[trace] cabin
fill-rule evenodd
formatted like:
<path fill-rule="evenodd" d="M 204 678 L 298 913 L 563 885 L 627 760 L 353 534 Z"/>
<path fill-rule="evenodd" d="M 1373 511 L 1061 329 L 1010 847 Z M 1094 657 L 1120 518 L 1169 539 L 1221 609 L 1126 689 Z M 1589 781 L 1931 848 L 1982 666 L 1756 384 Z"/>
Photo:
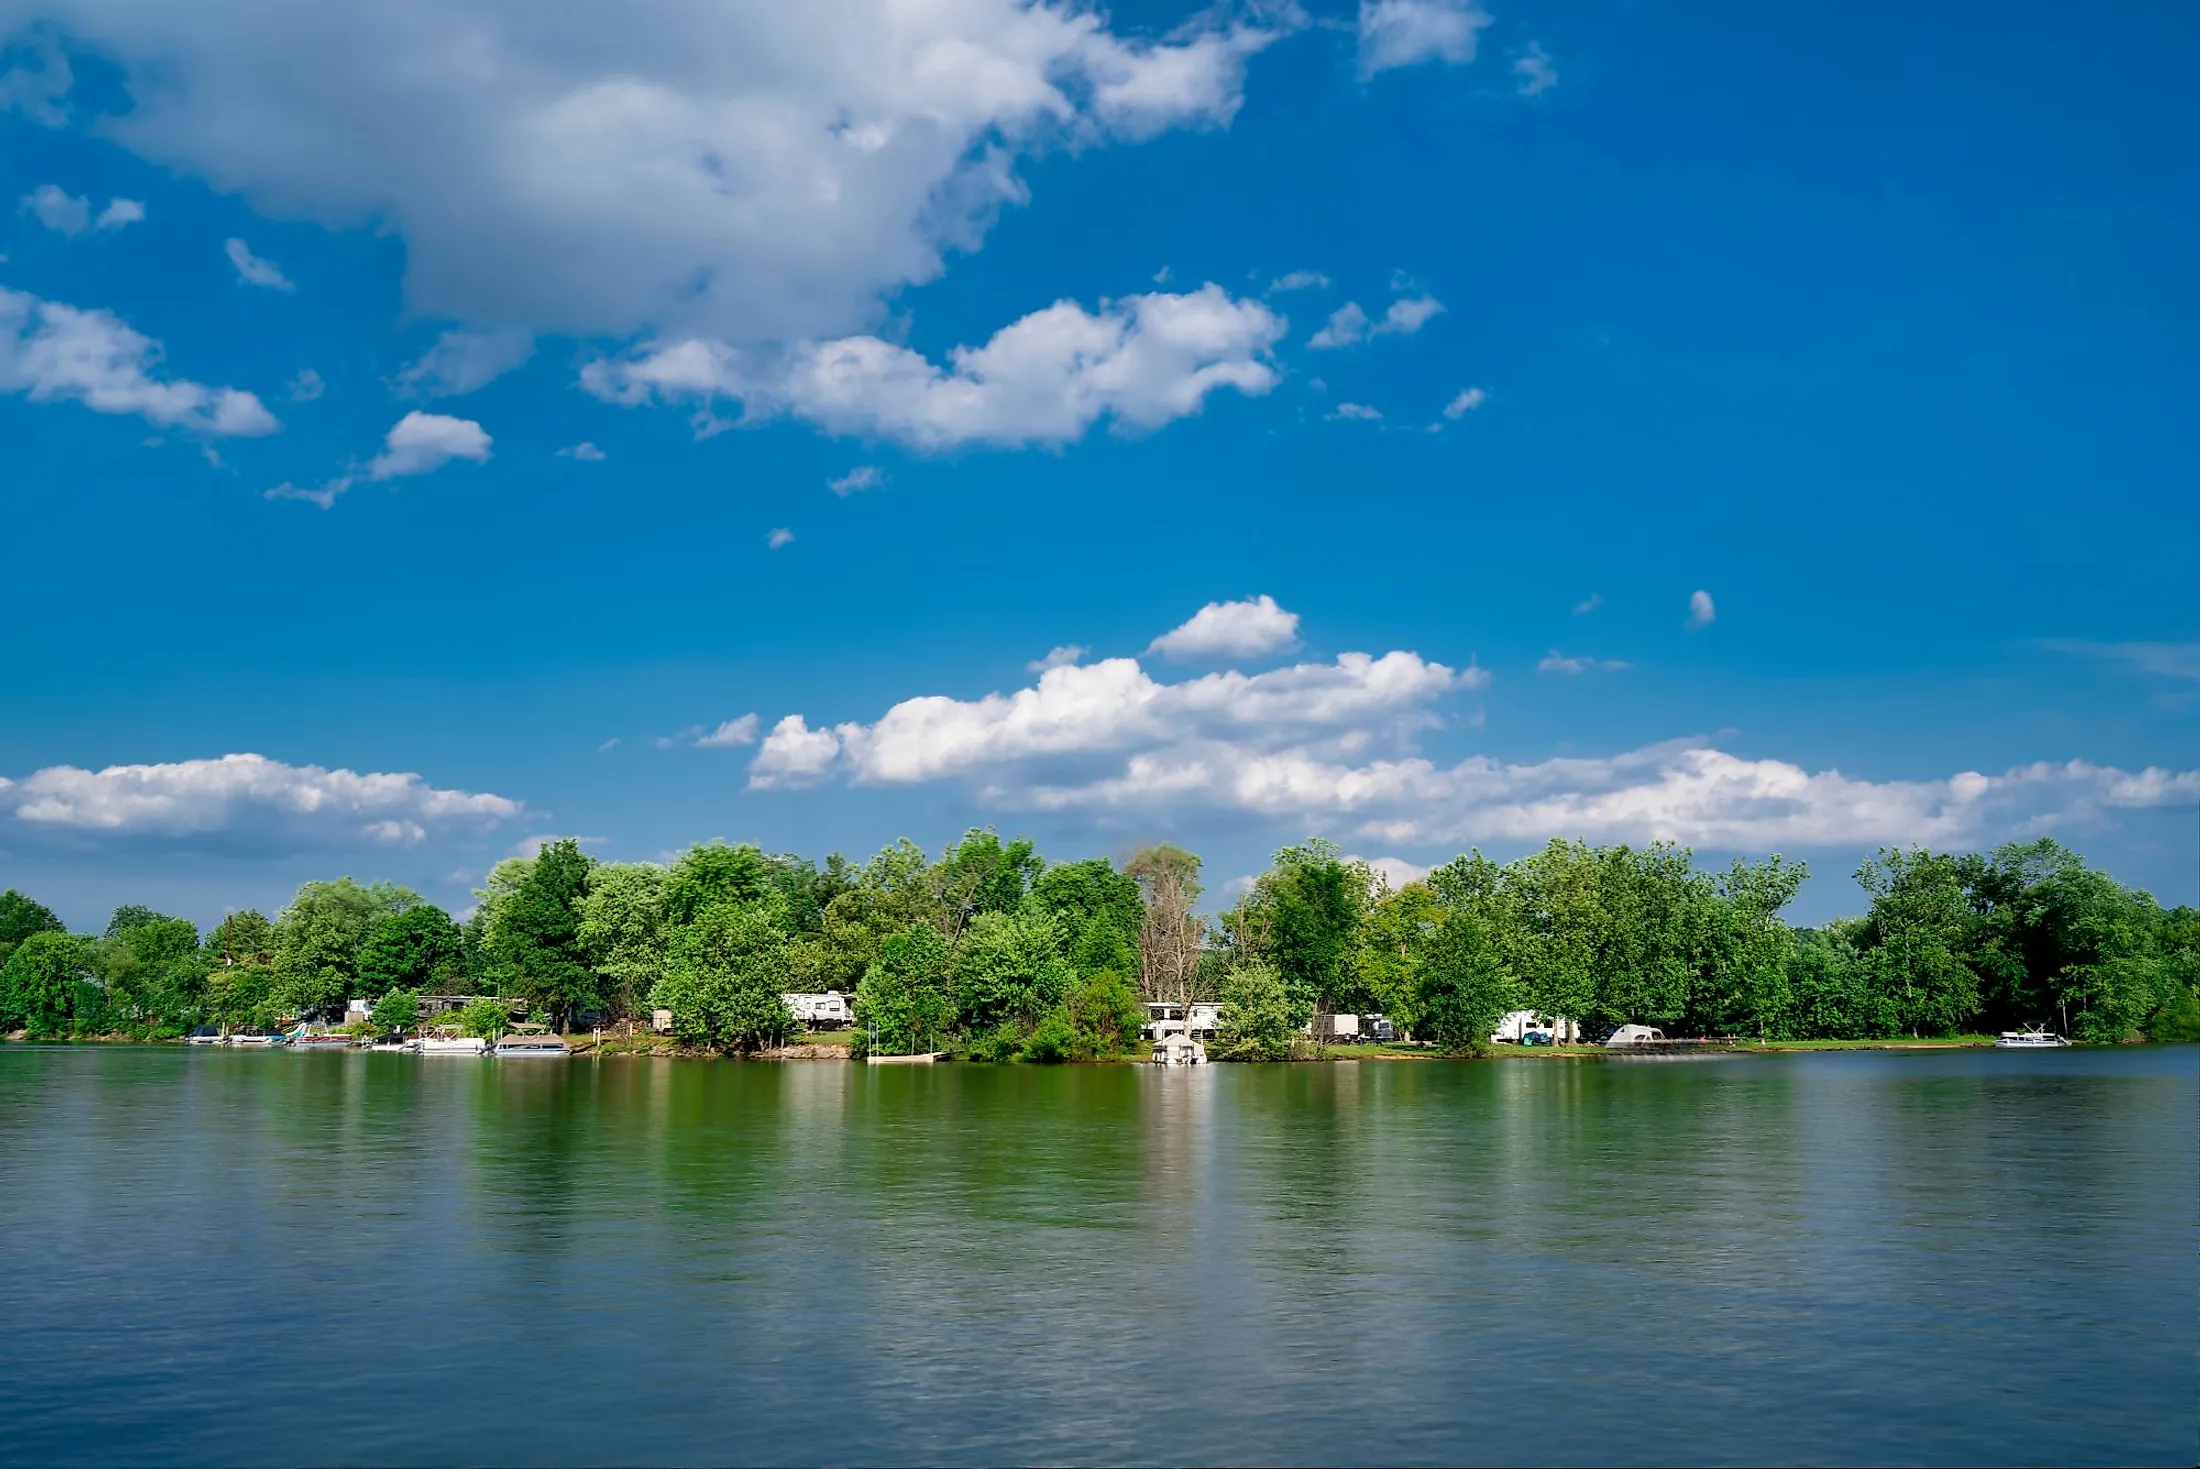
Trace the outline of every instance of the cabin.
<path fill-rule="evenodd" d="M 837 1029 L 853 1025 L 852 1005 L 847 997 L 834 990 L 821 993 L 783 993 L 782 998 L 799 1023 L 813 1029 Z"/>

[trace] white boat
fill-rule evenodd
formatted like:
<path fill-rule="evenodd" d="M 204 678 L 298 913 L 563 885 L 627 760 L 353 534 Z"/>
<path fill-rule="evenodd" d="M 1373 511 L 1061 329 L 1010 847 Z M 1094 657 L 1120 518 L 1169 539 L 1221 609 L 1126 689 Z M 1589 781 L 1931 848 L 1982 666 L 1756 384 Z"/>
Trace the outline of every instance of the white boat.
<path fill-rule="evenodd" d="M 1994 1044 L 1996 1048 L 2058 1048 L 2071 1046 L 2071 1042 L 2060 1035 L 2048 1032 L 2042 1024 L 2032 1024 L 2021 1030 L 2001 1032 Z"/>
<path fill-rule="evenodd" d="M 1151 1054 L 1151 1064 L 1166 1066 L 1204 1064 L 1207 1060 L 1204 1044 L 1179 1031 L 1164 1033 L 1155 1041 Z"/>
<path fill-rule="evenodd" d="M 275 1034 L 251 1033 L 232 1033 L 222 1039 L 221 1044 L 226 1047 L 274 1047 L 285 1043 L 283 1037 Z"/>
<path fill-rule="evenodd" d="M 187 1043 L 196 1046 L 219 1046 L 223 1044 L 223 1038 L 218 1028 L 211 1026 L 202 1026 L 193 1030 L 187 1038 Z"/>
<path fill-rule="evenodd" d="M 922 1053 L 891 1055 L 868 1054 L 866 1058 L 867 1062 L 874 1065 L 900 1064 L 931 1064 L 944 1058 L 948 1054 L 944 1052 L 926 1052 Z"/>
<path fill-rule="evenodd" d="M 411 1053 L 417 1049 L 417 1043 L 410 1040 L 395 1040 L 387 1039 L 373 1042 L 367 1048 L 370 1052 L 381 1053 Z"/>
<path fill-rule="evenodd" d="M 501 1058 L 530 1057 L 551 1057 L 564 1059 L 569 1053 L 563 1038 L 553 1034 L 512 1034 L 499 1039 L 493 1048 L 493 1054 Z"/>
<path fill-rule="evenodd" d="M 489 1042 L 481 1037 L 425 1036 L 418 1043 L 418 1052 L 423 1055 L 455 1055 L 480 1056 L 489 1052 Z"/>

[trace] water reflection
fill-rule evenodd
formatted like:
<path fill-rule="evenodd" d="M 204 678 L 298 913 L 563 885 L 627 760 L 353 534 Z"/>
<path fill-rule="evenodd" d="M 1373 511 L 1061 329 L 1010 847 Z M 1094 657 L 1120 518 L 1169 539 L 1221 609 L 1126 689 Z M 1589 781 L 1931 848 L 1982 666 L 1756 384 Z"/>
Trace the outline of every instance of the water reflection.
<path fill-rule="evenodd" d="M 1796 1056 L 1655 1065 L 1557 1060 L 1177 1069 L 702 1063 L 623 1058 L 546 1062 L 103 1049 L 0 1048 L 0 1417 L 0 1459 L 724 1461 L 740 1460 L 1669 1461 L 2191 1461 L 2194 1457 L 2196 1052 Z"/>

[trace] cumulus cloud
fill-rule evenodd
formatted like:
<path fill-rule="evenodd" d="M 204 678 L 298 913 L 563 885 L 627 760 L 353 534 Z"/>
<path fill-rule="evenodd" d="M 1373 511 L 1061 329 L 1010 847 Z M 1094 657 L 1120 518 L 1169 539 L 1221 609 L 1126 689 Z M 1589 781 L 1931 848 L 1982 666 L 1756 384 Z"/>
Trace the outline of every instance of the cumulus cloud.
<path fill-rule="evenodd" d="M 700 748 L 739 748 L 756 743 L 759 725 L 758 715 L 749 713 L 737 718 L 726 720 L 707 733 L 700 735 L 694 743 Z"/>
<path fill-rule="evenodd" d="M 1301 270 L 1287 273 L 1273 280 L 1268 289 L 1270 293 L 1287 293 L 1310 289 L 1326 289 L 1330 284 L 1329 278 L 1320 272 Z"/>
<path fill-rule="evenodd" d="M 1409 883 L 1425 879 L 1433 869 L 1429 866 L 1394 856 L 1381 856 L 1370 858 L 1348 855 L 1345 860 L 1363 863 L 1382 880 L 1389 890 L 1396 891 Z"/>
<path fill-rule="evenodd" d="M 1475 59 L 1480 31 L 1493 22 L 1478 0 L 1362 0 L 1358 13 L 1359 73 L 1363 81 L 1385 70 L 1438 60 L 1454 65 L 1466 65 Z"/>
<path fill-rule="evenodd" d="M 101 231 L 113 231 L 144 220 L 146 216 L 145 207 L 142 202 L 123 198 L 112 198 L 93 222 L 93 229 Z"/>
<path fill-rule="evenodd" d="M 388 432 L 383 450 L 365 469 L 366 478 L 381 480 L 429 473 L 458 458 L 484 463 L 490 458 L 492 439 L 476 421 L 411 410 Z"/>
<path fill-rule="evenodd" d="M 769 531 L 765 539 L 768 549 L 778 550 L 793 542 L 796 538 L 790 528 L 778 527 Z"/>
<path fill-rule="evenodd" d="M 580 462 L 603 462 L 607 457 L 604 451 L 591 442 L 583 442 L 557 450 L 558 457 L 567 457 Z"/>
<path fill-rule="evenodd" d="M 1155 639 L 1147 650 L 1178 661 L 1220 661 L 1257 657 L 1296 646 L 1299 616 L 1279 606 L 1270 594 L 1247 600 L 1206 604 L 1185 623 Z"/>
<path fill-rule="evenodd" d="M 1041 658 L 1032 660 L 1025 665 L 1027 672 L 1043 673 L 1054 668 L 1076 665 L 1090 650 L 1082 645 L 1061 645 L 1053 648 Z"/>
<path fill-rule="evenodd" d="M 800 715 L 789 715 L 767 738 L 752 768 L 752 787 L 815 783 L 838 769 L 860 784 L 905 784 L 955 777 L 979 778 L 991 796 L 1019 790 L 1032 806 L 1065 806 L 1060 781 L 1072 772 L 1100 782 L 1126 761 L 1133 771 L 1194 751 L 1217 747 L 1263 749 L 1290 742 L 1339 754 L 1403 736 L 1436 721 L 1428 706 L 1442 695 L 1486 683 L 1481 669 L 1454 670 L 1405 651 L 1376 657 L 1357 652 L 1253 675 L 1223 670 L 1171 685 L 1155 681 L 1134 658 L 1114 658 L 1090 665 L 1059 665 L 1041 673 L 1035 686 L 967 701 L 937 695 L 904 700 L 872 724 L 848 723 L 812 731 Z"/>
<path fill-rule="evenodd" d="M 831 729 L 810 730 L 801 714 L 790 714 L 779 721 L 767 735 L 757 756 L 751 763 L 748 784 L 752 789 L 798 788 L 817 784 L 828 778 L 840 755 L 840 741 Z"/>
<path fill-rule="evenodd" d="M 1554 647 L 1537 664 L 1537 673 L 1576 675 L 1594 671 L 1620 671 L 1631 666 L 1624 661 L 1581 656 L 1566 656 Z"/>
<path fill-rule="evenodd" d="M 535 348 L 532 335 L 524 330 L 506 328 L 483 330 L 454 329 L 443 332 L 423 356 L 400 371 L 395 380 L 398 391 L 421 399 L 469 394 L 529 360 Z"/>
<path fill-rule="evenodd" d="M 999 330 L 984 346 L 956 348 L 945 368 L 902 346 L 867 335 L 761 353 L 701 339 L 653 344 L 625 358 L 591 363 L 582 371 L 583 386 L 605 400 L 632 405 L 653 400 L 696 402 L 704 428 L 717 427 L 709 408 L 718 399 L 739 400 L 748 419 L 796 416 L 831 432 L 886 437 L 928 451 L 975 443 L 1005 446 L 1070 443 L 1104 417 L 1121 430 L 1148 429 L 1199 412 L 1208 394 L 1222 387 L 1263 395 L 1278 379 L 1268 358 L 1286 323 L 1258 301 L 1233 299 L 1213 284 L 1185 294 L 1152 293 L 1105 303 L 1096 314 L 1069 300 L 1058 302 Z"/>
<path fill-rule="evenodd" d="M 844 498 L 852 494 L 880 486 L 884 481 L 884 472 L 875 466 L 865 465 L 856 468 L 843 475 L 828 481 L 826 486 L 833 494 Z"/>
<path fill-rule="evenodd" d="M 1336 420 L 1379 421 L 1384 415 L 1378 410 L 1370 406 L 1351 402 L 1340 402 L 1337 406 L 1327 417 Z"/>
<path fill-rule="evenodd" d="M 225 254 L 235 269 L 241 283 L 282 292 L 294 292 L 295 286 L 275 263 L 254 254 L 243 239 L 234 237 L 225 241 Z"/>
<path fill-rule="evenodd" d="M 257 436 L 275 432 L 281 426 L 254 394 L 231 387 L 215 388 L 180 379 L 158 377 L 163 348 L 105 310 L 84 310 L 0 287 L 0 392 L 26 394 L 33 402 L 76 401 L 100 413 L 137 415 L 158 426 L 226 436 Z"/>
<path fill-rule="evenodd" d="M 1479 387 L 1470 387 L 1461 391 L 1444 406 L 1443 415 L 1447 420 L 1456 420 L 1482 406 L 1487 400 L 1487 392 Z"/>
<path fill-rule="evenodd" d="M 1558 74 L 1552 59 L 1539 42 L 1531 41 L 1523 54 L 1514 60 L 1511 68 L 1516 80 L 1516 92 L 1523 97 L 1538 96 L 1558 83 Z"/>
<path fill-rule="evenodd" d="M 119 66 L 132 105 L 106 120 L 105 131 L 143 156 L 244 196 L 264 212 L 346 226 L 373 220 L 405 241 L 409 309 L 474 325 L 589 334 L 661 329 L 747 342 L 810 339 L 868 327 L 883 296 L 940 274 L 948 252 L 976 248 L 998 210 L 1026 199 L 1021 163 L 1039 152 L 1148 138 L 1169 129 L 1227 127 L 1242 103 L 1246 63 L 1296 18 L 1247 24 L 1210 11 L 1154 40 L 1115 33 L 1099 8 L 1074 0 L 934 0 L 881 9 L 876 0 L 809 0 L 797 5 L 704 4 L 483 6 L 476 0 L 325 0 L 305 6 L 210 0 L 179 8 L 122 0 L 40 0 L 37 12 L 70 44 Z M 27 74 L 19 90 L 53 115 L 68 72 L 58 46 L 44 81 Z"/>
<path fill-rule="evenodd" d="M 1688 605 L 1687 626 L 1693 629 L 1710 625 L 1716 618 L 1716 608 L 1712 597 L 1707 591 L 1699 589 L 1691 593 Z"/>
<path fill-rule="evenodd" d="M 483 830 L 523 814 L 522 803 L 497 795 L 431 787 L 416 774 L 360 773 L 351 770 L 289 765 L 254 753 L 172 763 L 110 766 L 96 771 L 66 765 L 50 767 L 18 780 L 0 779 L 0 806 L 18 837 L 33 833 L 80 846 L 141 840 L 164 841 L 265 852 L 347 845 L 411 845 L 432 835 Z"/>
<path fill-rule="evenodd" d="M 1176 685 L 1157 684 L 1130 658 L 1047 670 L 1033 687 L 969 701 L 931 695 L 899 702 L 875 722 L 811 729 L 799 714 L 782 719 L 751 766 L 750 786 L 760 789 L 810 786 L 840 776 L 856 784 L 896 785 L 956 779 L 997 809 L 1074 814 L 1128 828 L 1204 813 L 1254 818 L 1300 829 L 1315 825 L 1373 843 L 1408 847 L 1539 841 L 1559 835 L 1603 841 L 1675 841 L 1719 850 L 1864 846 L 1916 842 L 1947 845 L 2103 823 L 2117 812 L 2178 804 L 2200 797 L 2200 771 L 2124 770 L 2075 761 L 1923 780 L 1872 780 L 1675 741 L 1610 756 L 1512 763 L 1477 755 L 1445 766 L 1411 751 L 1411 736 L 1438 723 L 1432 707 L 1443 696 L 1484 681 L 1398 651 L 1375 658 L 1361 653 L 1255 676 L 1221 672 Z"/>

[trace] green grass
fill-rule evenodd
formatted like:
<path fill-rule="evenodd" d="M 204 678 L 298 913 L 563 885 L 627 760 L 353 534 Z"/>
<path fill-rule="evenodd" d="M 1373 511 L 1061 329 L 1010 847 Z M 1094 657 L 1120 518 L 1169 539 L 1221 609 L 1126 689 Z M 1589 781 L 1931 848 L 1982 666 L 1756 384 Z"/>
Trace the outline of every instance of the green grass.
<path fill-rule="evenodd" d="M 1770 1040 L 1752 1041 L 1744 1039 L 1741 1043 L 1751 1049 L 1774 1051 L 1935 1048 L 1992 1045 L 1998 1037 L 1981 1034 L 1964 1034 L 1939 1037 L 1892 1037 L 1872 1039 Z"/>

